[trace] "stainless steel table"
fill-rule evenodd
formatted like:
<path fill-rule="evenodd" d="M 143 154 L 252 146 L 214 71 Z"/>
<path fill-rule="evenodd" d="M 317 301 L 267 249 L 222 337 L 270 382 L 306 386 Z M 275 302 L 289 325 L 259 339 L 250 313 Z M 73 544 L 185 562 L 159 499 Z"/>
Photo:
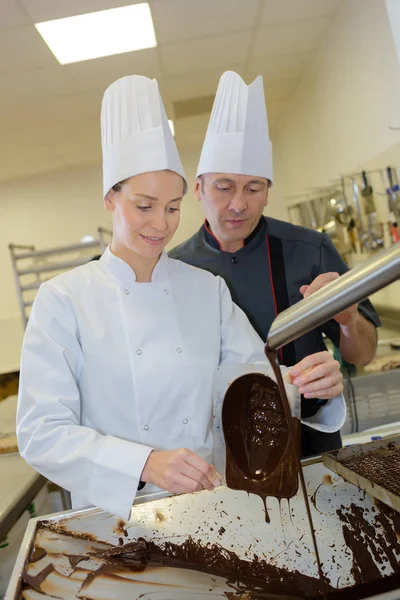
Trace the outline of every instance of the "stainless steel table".
<path fill-rule="evenodd" d="M 28 465 L 18 453 L 0 454 L 0 541 L 5 537 L 21 515 L 45 484 L 47 480 Z"/>

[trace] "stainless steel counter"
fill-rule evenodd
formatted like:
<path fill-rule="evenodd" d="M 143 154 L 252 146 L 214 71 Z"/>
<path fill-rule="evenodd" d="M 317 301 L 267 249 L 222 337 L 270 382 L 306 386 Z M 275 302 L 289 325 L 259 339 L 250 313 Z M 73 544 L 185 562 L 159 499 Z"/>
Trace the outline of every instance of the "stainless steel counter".
<path fill-rule="evenodd" d="M 0 541 L 5 537 L 21 515 L 46 483 L 46 479 L 29 466 L 17 452 L 12 454 L 0 454 Z"/>

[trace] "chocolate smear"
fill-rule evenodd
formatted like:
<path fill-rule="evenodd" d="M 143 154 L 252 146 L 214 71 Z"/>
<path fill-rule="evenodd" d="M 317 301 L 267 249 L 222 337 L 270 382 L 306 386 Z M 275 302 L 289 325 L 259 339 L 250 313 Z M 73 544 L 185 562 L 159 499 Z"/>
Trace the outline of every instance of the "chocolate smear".
<path fill-rule="evenodd" d="M 206 545 L 190 537 L 180 545 L 167 541 L 160 544 L 140 538 L 135 542 L 129 543 L 122 547 L 115 547 L 95 554 L 113 565 L 120 565 L 135 571 L 150 566 L 165 566 L 191 569 L 223 577 L 241 592 L 251 593 L 250 598 L 272 598 L 276 597 L 293 599 L 304 598 L 321 597 L 322 589 L 321 583 L 318 579 L 269 564 L 254 554 L 253 561 L 247 561 L 239 558 L 234 552 L 222 547 L 218 544 Z M 325 585 L 332 589 L 329 585 L 325 579 Z"/>
<path fill-rule="evenodd" d="M 351 571 L 356 583 L 367 583 L 382 578 L 378 564 L 383 565 L 388 562 L 395 573 L 400 573 L 399 559 L 400 555 L 400 543 L 394 531 L 395 511 L 379 503 L 380 512 L 374 517 L 374 524 L 366 520 L 363 509 L 353 503 L 347 509 L 343 507 L 336 511 L 343 524 L 343 534 L 347 545 L 353 555 L 353 563 Z"/>

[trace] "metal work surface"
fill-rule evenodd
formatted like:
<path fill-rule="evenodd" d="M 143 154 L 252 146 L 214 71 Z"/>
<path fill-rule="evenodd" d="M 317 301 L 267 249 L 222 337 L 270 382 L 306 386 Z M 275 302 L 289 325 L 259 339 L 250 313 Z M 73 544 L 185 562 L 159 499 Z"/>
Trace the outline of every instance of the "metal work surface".
<path fill-rule="evenodd" d="M 293 573 L 296 569 L 304 575 L 318 577 L 304 505 L 300 492 L 289 502 L 280 503 L 271 497 L 267 502 L 272 523 L 266 525 L 262 501 L 256 496 L 222 487 L 212 492 L 166 497 L 133 506 L 131 521 L 127 523 L 98 509 L 65 513 L 48 518 L 52 535 L 61 536 L 58 553 L 52 555 L 56 570 L 62 569 L 65 556 L 82 553 L 82 544 L 109 543 L 120 547 L 142 536 L 145 540 L 169 541 L 180 545 L 190 536 L 204 544 L 217 544 L 236 553 L 240 559 L 251 561 L 255 554 L 269 563 Z M 388 553 L 386 537 L 396 538 L 392 521 L 383 515 L 370 496 L 331 472 L 319 461 L 303 468 L 312 507 L 312 512 L 323 568 L 333 588 L 342 588 L 364 580 L 389 576 L 395 571 L 400 559 L 400 544 L 396 542 Z M 35 542 L 42 519 L 37 519 L 29 525 L 5 599 L 12 600 L 19 597 L 22 570 Z M 355 538 L 362 537 L 362 554 L 367 553 L 373 569 L 364 570 L 356 546 L 345 542 L 346 532 Z M 104 581 L 103 598 L 126 598 L 126 581 L 106 588 L 110 582 Z M 143 593 L 143 587 L 129 579 L 129 598 L 133 600 Z M 160 569 L 151 569 L 155 573 L 154 588 L 146 582 L 148 592 L 160 591 L 159 585 Z M 148 598 L 191 598 L 196 596 L 172 594 L 168 595 L 149 595 Z M 174 586 L 189 585 L 186 574 L 175 576 Z M 226 597 L 220 586 L 218 594 L 205 591 L 204 597 Z M 94 571 L 98 566 L 86 561 L 83 568 Z M 87 597 L 84 593 L 67 597 Z M 53 589 L 53 596 L 62 597 Z M 380 535 L 371 535 L 371 530 Z"/>
<path fill-rule="evenodd" d="M 46 479 L 29 466 L 20 456 L 17 452 L 13 454 L 0 454 L 0 542 L 4 538 L 33 499 L 46 483 Z"/>

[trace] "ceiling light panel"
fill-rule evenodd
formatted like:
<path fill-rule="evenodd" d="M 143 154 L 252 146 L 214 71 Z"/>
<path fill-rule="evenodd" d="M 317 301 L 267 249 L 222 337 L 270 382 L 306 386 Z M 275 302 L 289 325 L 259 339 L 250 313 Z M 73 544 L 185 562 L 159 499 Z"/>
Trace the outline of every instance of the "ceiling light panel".
<path fill-rule="evenodd" d="M 44 22 L 36 24 L 36 28 L 60 64 L 68 64 L 155 47 L 157 44 L 149 3 L 142 3 L 133 5 Z"/>

